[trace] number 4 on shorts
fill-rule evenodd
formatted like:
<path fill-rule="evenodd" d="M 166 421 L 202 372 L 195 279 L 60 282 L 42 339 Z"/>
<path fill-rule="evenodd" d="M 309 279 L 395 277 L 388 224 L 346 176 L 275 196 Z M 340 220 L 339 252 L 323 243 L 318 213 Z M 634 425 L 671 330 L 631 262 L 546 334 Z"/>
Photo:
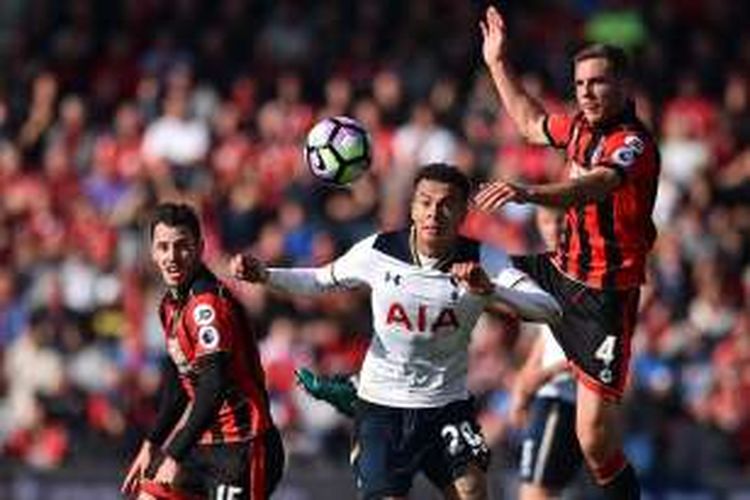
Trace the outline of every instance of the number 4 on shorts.
<path fill-rule="evenodd" d="M 611 364 L 615 357 L 616 336 L 612 335 L 608 335 L 595 351 L 594 357 L 602 361 L 606 365 Z"/>

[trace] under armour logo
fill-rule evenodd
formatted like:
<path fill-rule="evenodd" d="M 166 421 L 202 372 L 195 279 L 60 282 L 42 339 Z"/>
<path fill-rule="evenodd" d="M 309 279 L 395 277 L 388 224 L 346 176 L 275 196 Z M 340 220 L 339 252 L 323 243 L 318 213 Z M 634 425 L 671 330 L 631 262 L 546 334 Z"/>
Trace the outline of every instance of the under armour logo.
<path fill-rule="evenodd" d="M 389 271 L 386 271 L 385 278 L 385 282 L 387 283 L 391 281 L 393 281 L 393 282 L 395 286 L 400 286 L 402 278 L 402 276 L 398 274 L 393 274 Z"/>

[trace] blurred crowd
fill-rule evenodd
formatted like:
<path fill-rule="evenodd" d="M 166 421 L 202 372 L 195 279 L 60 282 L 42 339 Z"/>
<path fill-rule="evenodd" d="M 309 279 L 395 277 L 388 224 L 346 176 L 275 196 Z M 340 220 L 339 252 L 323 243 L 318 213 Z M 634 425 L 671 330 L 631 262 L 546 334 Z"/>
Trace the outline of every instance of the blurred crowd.
<path fill-rule="evenodd" d="M 249 248 L 271 265 L 313 266 L 330 261 L 356 240 L 378 229 L 406 224 L 406 201 L 414 168 L 435 159 L 455 163 L 477 183 L 497 176 L 534 184 L 559 177 L 563 161 L 554 151 L 526 146 L 500 108 L 480 61 L 477 22 L 482 3 L 429 0 L 362 2 L 346 1 L 141 0 L 95 1 L 11 0 L 0 3 L 0 458 L 48 469 L 109 456 L 118 461 L 133 449 L 154 417 L 165 350 L 155 307 L 162 293 L 149 266 L 143 222 L 157 200 L 183 199 L 200 207 L 207 241 L 206 260 L 221 276 L 229 253 Z M 514 56 L 526 86 L 553 111 L 571 107 L 570 54 L 585 39 L 624 45 L 634 57 L 634 88 L 638 113 L 659 137 L 663 164 L 655 217 L 659 230 L 635 339 L 628 407 L 628 453 L 648 481 L 691 485 L 740 476 L 750 468 L 750 193 L 750 35 L 746 30 L 750 9 L 744 2 L 687 0 L 560 0 L 504 3 Z M 348 429 L 346 419 L 302 394 L 295 384 L 294 368 L 306 365 L 321 373 L 356 372 L 371 334 L 367 301 L 361 294 L 332 294 L 321 299 L 293 298 L 233 283 L 250 312 L 259 338 L 275 415 L 293 456 L 327 454 L 334 460 L 345 461 Z M 512 450 L 517 432 L 507 424 L 508 390 L 533 335 L 511 318 L 488 315 L 477 329 L 471 351 L 470 385 L 481 401 L 487 436 L 500 450 Z M 313 180 L 301 159 L 305 132 L 319 117 L 343 114 L 356 117 L 369 129 L 374 145 L 372 173 L 348 189 L 333 189 Z M 521 253 L 542 249 L 532 206 L 509 205 L 496 215 L 470 213 L 464 231 Z"/>

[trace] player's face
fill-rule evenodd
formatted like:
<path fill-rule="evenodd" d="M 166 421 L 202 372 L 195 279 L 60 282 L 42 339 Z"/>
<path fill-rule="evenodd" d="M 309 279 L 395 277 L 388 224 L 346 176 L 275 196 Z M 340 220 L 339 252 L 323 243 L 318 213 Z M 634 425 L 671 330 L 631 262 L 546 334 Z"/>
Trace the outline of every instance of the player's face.
<path fill-rule="evenodd" d="M 590 124 L 596 125 L 620 113 L 624 105 L 624 83 L 615 77 L 610 67 L 610 62 L 604 58 L 590 58 L 578 62 L 575 67 L 575 85 L 576 99 L 579 107 Z"/>
<path fill-rule="evenodd" d="M 166 285 L 170 287 L 177 287 L 184 283 L 191 277 L 199 262 L 202 245 L 187 228 L 179 226 L 170 226 L 159 222 L 154 228 L 151 249 L 151 256 L 161 275 Z"/>
<path fill-rule="evenodd" d="M 416 230 L 417 242 L 428 247 L 442 246 L 453 242 L 457 236 L 459 227 L 466 213 L 467 204 L 461 195 L 460 190 L 453 185 L 432 180 L 424 179 L 417 184 L 412 201 L 411 212 L 412 220 Z"/>

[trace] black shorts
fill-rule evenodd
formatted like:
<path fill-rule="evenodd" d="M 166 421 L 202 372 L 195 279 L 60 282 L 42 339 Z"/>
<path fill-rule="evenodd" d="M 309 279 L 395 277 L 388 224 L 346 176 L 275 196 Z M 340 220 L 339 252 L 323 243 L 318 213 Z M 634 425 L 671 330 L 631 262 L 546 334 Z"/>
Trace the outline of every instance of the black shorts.
<path fill-rule="evenodd" d="M 529 424 L 524 428 L 519 468 L 520 481 L 542 486 L 554 492 L 558 492 L 565 488 L 574 478 L 582 462 L 583 458 L 576 434 L 575 421 L 575 404 L 556 398 L 536 398 L 532 403 Z"/>
<path fill-rule="evenodd" d="M 564 351 L 580 381 L 590 388 L 608 399 L 619 400 L 622 396 L 628 375 L 631 349 L 631 339 L 636 322 L 640 288 L 602 290 L 589 287 L 562 274 L 545 254 L 512 257 L 514 266 L 526 273 L 559 302 L 563 310 L 563 318 L 551 327 L 556 339 Z"/>
<path fill-rule="evenodd" d="M 174 485 L 177 490 L 210 499 L 253 500 L 268 499 L 280 481 L 283 471 L 285 458 L 281 437 L 275 428 L 247 442 L 195 446 L 181 463 Z M 153 477 L 163 457 L 152 461 L 146 473 L 146 477 Z"/>
<path fill-rule="evenodd" d="M 473 464 L 486 471 L 491 456 L 476 420 L 476 411 L 472 399 L 450 403 L 444 407 L 415 409 L 392 408 L 358 400 L 355 418 L 355 428 L 352 455 L 352 464 L 358 490 L 366 500 L 381 498 L 387 496 L 406 496 L 411 486 L 412 481 L 417 472 L 423 472 L 436 487 L 442 490 L 464 474 L 468 465 Z"/>

